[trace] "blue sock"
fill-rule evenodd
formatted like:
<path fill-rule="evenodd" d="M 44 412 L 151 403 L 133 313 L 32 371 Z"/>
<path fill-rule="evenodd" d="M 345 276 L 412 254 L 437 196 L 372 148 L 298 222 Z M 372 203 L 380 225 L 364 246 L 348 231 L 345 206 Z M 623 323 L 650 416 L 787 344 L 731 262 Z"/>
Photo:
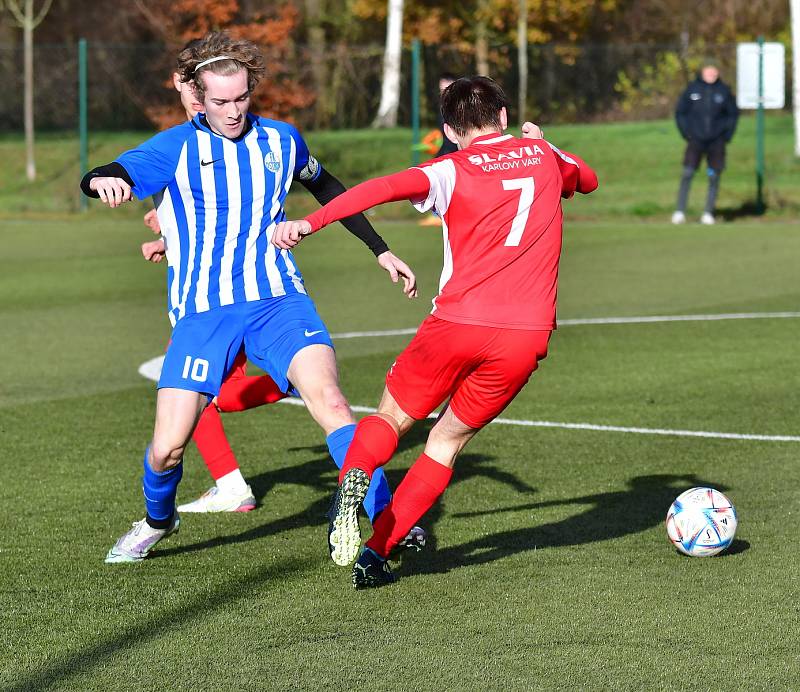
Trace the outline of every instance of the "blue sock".
<path fill-rule="evenodd" d="M 145 452 L 143 463 L 144 470 L 143 485 L 148 524 L 154 528 L 167 528 L 172 518 L 175 508 L 175 501 L 178 483 L 181 479 L 183 469 L 182 462 L 175 467 L 161 473 L 155 472 L 151 467 L 148 460 L 150 449 L 149 445 Z"/>
<path fill-rule="evenodd" d="M 369 488 L 363 504 L 370 521 L 385 508 L 391 499 L 391 492 L 382 468 L 378 468 L 373 474 Z M 330 453 L 338 468 L 342 468 L 347 451 L 354 436 L 356 424 L 349 424 L 332 432 L 326 440 Z"/>

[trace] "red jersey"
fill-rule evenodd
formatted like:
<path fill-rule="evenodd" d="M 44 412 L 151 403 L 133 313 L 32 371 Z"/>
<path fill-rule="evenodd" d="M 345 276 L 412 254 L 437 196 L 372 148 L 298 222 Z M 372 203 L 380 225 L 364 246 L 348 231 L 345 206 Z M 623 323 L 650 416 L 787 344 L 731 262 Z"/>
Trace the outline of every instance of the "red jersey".
<path fill-rule="evenodd" d="M 337 219 L 382 202 L 410 198 L 421 212 L 434 210 L 443 220 L 444 265 L 432 314 L 442 319 L 459 323 L 516 329 L 547 330 L 554 329 L 558 269 L 562 240 L 561 197 L 570 197 L 576 191 L 587 193 L 598 187 L 595 173 L 576 156 L 562 152 L 548 142 L 499 134 L 477 137 L 469 147 L 404 172 L 367 182 L 346 192 L 307 218 L 314 230 Z"/>

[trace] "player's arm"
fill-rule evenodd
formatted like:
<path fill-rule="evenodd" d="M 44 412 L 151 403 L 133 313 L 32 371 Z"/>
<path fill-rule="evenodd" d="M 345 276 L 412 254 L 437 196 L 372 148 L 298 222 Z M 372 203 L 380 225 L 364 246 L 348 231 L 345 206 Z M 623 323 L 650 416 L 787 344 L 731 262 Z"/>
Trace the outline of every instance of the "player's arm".
<path fill-rule="evenodd" d="M 112 208 L 130 200 L 135 196 L 139 199 L 143 199 L 163 190 L 174 177 L 177 164 L 184 142 L 191 131 L 191 126 L 187 124 L 161 132 L 134 149 L 124 152 L 113 162 L 96 168 L 85 175 L 81 182 L 81 189 L 87 196 L 100 199 Z"/>
<path fill-rule="evenodd" d="M 97 167 L 90 171 L 83 177 L 80 186 L 85 195 L 94 198 L 100 198 L 102 202 L 113 208 L 132 199 L 132 189 L 134 182 L 125 168 L 120 163 L 116 162 Z"/>
<path fill-rule="evenodd" d="M 290 221 L 279 223 L 273 236 L 273 244 L 282 249 L 293 248 L 304 237 L 311 234 L 332 223 L 380 204 L 403 200 L 418 202 L 425 200 L 430 192 L 430 182 L 428 176 L 420 169 L 413 168 L 390 175 L 366 181 L 344 192 L 318 210 L 299 221 Z"/>
<path fill-rule="evenodd" d="M 363 242 L 373 253 L 377 257 L 385 252 L 389 251 L 389 247 L 382 237 L 378 234 L 363 214 L 355 214 L 341 219 L 342 225 L 352 234 Z M 306 180 L 300 179 L 301 184 L 314 196 L 322 207 L 346 191 L 345 187 L 338 179 L 321 166 L 316 178 L 312 180 Z"/>
<path fill-rule="evenodd" d="M 563 151 L 550 144 L 556 162 L 560 171 L 562 179 L 562 197 L 569 198 L 576 192 L 583 194 L 589 194 L 598 188 L 598 179 L 595 171 L 578 156 L 569 152 Z"/>
<path fill-rule="evenodd" d="M 411 299 L 418 296 L 415 274 L 406 263 L 391 252 L 385 242 L 361 213 L 346 216 L 340 219 L 347 230 L 365 243 L 375 255 L 380 266 L 389 273 L 391 280 L 396 284 L 402 277 L 404 293 Z M 315 158 L 309 153 L 307 145 L 298 131 L 291 126 L 289 133 L 296 145 L 296 157 L 295 178 L 309 190 L 323 206 L 345 192 L 346 188 L 337 178 L 323 168 Z"/>

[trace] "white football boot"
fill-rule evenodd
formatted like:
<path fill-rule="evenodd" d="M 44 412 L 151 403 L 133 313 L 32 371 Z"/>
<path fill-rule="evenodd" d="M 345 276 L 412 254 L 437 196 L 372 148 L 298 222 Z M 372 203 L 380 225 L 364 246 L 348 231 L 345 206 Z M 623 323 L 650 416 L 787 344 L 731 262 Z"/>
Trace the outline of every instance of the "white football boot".
<path fill-rule="evenodd" d="M 142 561 L 160 540 L 170 535 L 178 532 L 180 523 L 178 513 L 174 511 L 171 523 L 166 529 L 158 529 L 150 527 L 145 518 L 134 523 L 129 531 L 122 536 L 108 552 L 105 559 L 105 563 L 129 563 Z"/>
<path fill-rule="evenodd" d="M 189 503 L 178 506 L 178 511 L 189 513 L 234 512 L 247 512 L 256 508 L 256 500 L 250 486 L 246 485 L 244 490 L 239 493 L 221 490 L 218 486 L 214 485 L 197 499 Z"/>

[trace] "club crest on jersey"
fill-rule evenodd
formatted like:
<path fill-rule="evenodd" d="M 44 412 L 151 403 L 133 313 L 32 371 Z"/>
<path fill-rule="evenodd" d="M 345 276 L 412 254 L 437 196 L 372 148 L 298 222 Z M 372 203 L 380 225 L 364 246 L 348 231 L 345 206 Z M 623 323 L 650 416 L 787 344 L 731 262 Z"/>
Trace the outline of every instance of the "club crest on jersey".
<path fill-rule="evenodd" d="M 265 167 L 271 172 L 274 173 L 278 171 L 280 167 L 280 163 L 278 159 L 274 153 L 270 151 L 265 155 L 264 160 Z"/>
<path fill-rule="evenodd" d="M 513 169 L 522 166 L 536 165 L 542 163 L 539 157 L 545 153 L 537 144 L 530 146 L 524 146 L 517 149 L 499 153 L 494 157 L 487 153 L 474 154 L 469 156 L 468 159 L 473 165 L 481 166 L 484 171 Z"/>

